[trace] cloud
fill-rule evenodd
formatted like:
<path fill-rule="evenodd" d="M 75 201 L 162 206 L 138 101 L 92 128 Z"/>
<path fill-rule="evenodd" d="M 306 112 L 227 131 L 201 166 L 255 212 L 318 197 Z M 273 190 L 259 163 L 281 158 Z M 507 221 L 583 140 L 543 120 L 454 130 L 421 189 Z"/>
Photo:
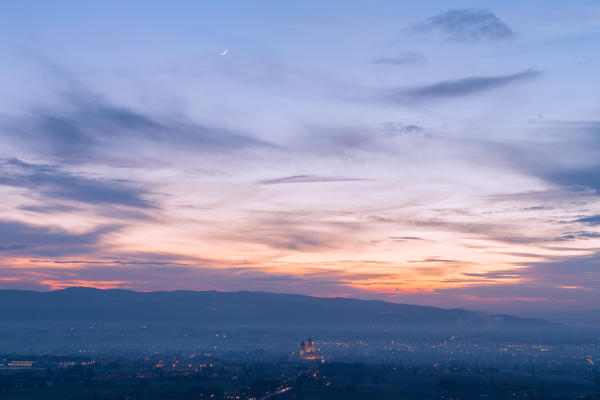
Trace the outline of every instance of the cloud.
<path fill-rule="evenodd" d="M 30 246 L 24 245 L 11 245 L 7 246 L 0 246 L 0 251 L 4 251 L 19 250 L 28 248 Z"/>
<path fill-rule="evenodd" d="M 401 103 L 409 101 L 421 101 L 466 96 L 475 94 L 511 85 L 524 82 L 530 81 L 540 76 L 542 72 L 535 70 L 526 70 L 512 74 L 496 76 L 475 76 L 467 77 L 456 80 L 443 81 L 429 85 L 422 86 L 409 89 L 402 89 L 388 90 L 384 95 L 384 100 L 391 103 Z"/>
<path fill-rule="evenodd" d="M 428 240 L 423 238 L 414 236 L 390 236 L 392 237 L 388 237 L 388 239 L 396 241 L 419 241 Z"/>
<path fill-rule="evenodd" d="M 600 214 L 596 215 L 594 215 L 586 217 L 581 218 L 576 220 L 575 222 L 579 222 L 587 224 L 592 226 L 599 225 L 600 225 Z"/>
<path fill-rule="evenodd" d="M 432 219 L 428 220 L 419 220 L 407 221 L 405 222 L 418 227 L 425 227 L 464 234 L 472 237 L 510 244 L 531 244 L 544 243 L 550 239 L 542 236 L 537 236 L 531 235 L 529 231 L 523 229 L 523 227 L 517 224 L 505 222 L 506 223 L 492 223 L 475 220 L 471 222 L 463 221 L 451 221 L 443 219 Z"/>
<path fill-rule="evenodd" d="M 111 160 L 123 158 L 129 159 L 132 151 L 142 155 L 142 150 L 152 150 L 159 146 L 163 151 L 169 149 L 199 152 L 232 151 L 250 148 L 275 148 L 275 146 L 245 134 L 225 128 L 198 123 L 179 115 L 156 115 L 135 110 L 124 106 L 113 104 L 103 97 L 78 84 L 71 83 L 71 88 L 58 97 L 63 100 L 59 105 L 39 107 L 19 117 L 4 120 L 2 124 L 6 140 L 21 149 L 32 151 L 37 155 L 75 163 L 99 161 L 105 164 Z"/>
<path fill-rule="evenodd" d="M 33 287 L 37 290 L 46 290 L 74 286 L 114 287 L 143 290 L 261 290 L 273 292 L 273 284 L 277 285 L 277 292 L 284 292 L 318 294 L 343 293 L 348 290 L 343 279 L 330 271 L 314 271 L 301 276 L 287 273 L 275 273 L 271 270 L 242 267 L 222 259 L 216 260 L 205 259 L 193 260 L 186 265 L 166 259 L 164 255 L 143 254 L 144 259 L 159 259 L 165 262 L 136 263 L 132 261 L 125 266 L 120 264 L 99 264 L 94 261 L 73 265 L 66 268 L 55 263 L 51 260 L 35 262 L 15 268 L 0 265 L 0 276 L 10 278 L 6 280 L 0 280 L 0 288 L 18 287 L 16 288 Z"/>
<path fill-rule="evenodd" d="M 320 233 L 282 230 L 278 232 L 260 232 L 259 237 L 255 238 L 257 242 L 264 244 L 276 249 L 290 250 L 299 252 L 324 250 L 328 248 L 332 245 L 332 240 L 331 235 Z"/>
<path fill-rule="evenodd" d="M 427 61 L 426 57 L 421 54 L 417 53 L 409 52 L 405 52 L 395 57 L 379 58 L 373 59 L 372 62 L 374 64 L 381 65 L 400 66 L 414 64 L 422 64 Z"/>
<path fill-rule="evenodd" d="M 332 214 L 325 212 L 314 212 L 304 209 L 299 210 L 277 211 L 255 210 L 234 226 L 230 226 L 211 236 L 215 238 L 230 242 L 233 247 L 244 243 L 265 246 L 278 252 L 282 250 L 286 252 L 323 252 L 338 249 L 343 246 L 355 235 L 360 228 L 360 223 L 353 221 L 333 221 L 328 218 Z"/>
<path fill-rule="evenodd" d="M 79 233 L 73 233 L 59 227 L 43 225 L 34 225 L 12 220 L 0 220 L 0 243 L 3 244 L 2 251 L 11 252 L 11 254 L 51 254 L 55 255 L 70 254 L 75 254 L 87 251 L 100 242 L 101 237 L 109 233 L 116 231 L 119 227 L 112 225 L 102 226 L 90 231 Z"/>
<path fill-rule="evenodd" d="M 310 125 L 305 128 L 302 136 L 294 139 L 289 147 L 300 152 L 322 157 L 355 157 L 362 153 L 397 154 L 398 149 L 392 141 L 411 137 L 428 139 L 432 137 L 425 129 L 417 125 L 389 121 L 376 126 L 348 125 L 327 126 L 321 125 Z M 381 97 L 381 91 L 377 94 Z"/>
<path fill-rule="evenodd" d="M 600 233 L 596 232 L 580 231 L 582 232 L 577 232 L 567 233 L 555 239 L 555 241 L 567 241 L 581 239 L 591 239 L 600 238 Z M 597 216 L 598 220 L 597 224 L 600 224 L 600 216 Z M 580 220 L 576 221 L 580 223 Z"/>
<path fill-rule="evenodd" d="M 169 265 L 189 265 L 185 263 L 174 262 L 170 261 L 139 261 L 123 259 L 116 259 L 112 257 L 106 257 L 109 259 L 91 260 L 39 260 L 33 259 L 29 261 L 33 263 L 58 264 L 74 264 L 93 265 L 97 264 L 104 265 L 119 265 L 123 266 L 136 265 L 158 265 L 162 266 Z"/>
<path fill-rule="evenodd" d="M 295 175 L 279 178 L 271 179 L 259 181 L 258 183 L 264 185 L 282 184 L 293 183 L 310 183 L 333 182 L 365 181 L 372 179 L 358 178 L 336 177 L 332 177 L 312 175 Z"/>
<path fill-rule="evenodd" d="M 596 161 L 600 156 L 600 121 L 559 121 L 544 123 L 540 131 L 546 137 L 554 137 L 551 141 L 544 143 L 537 143 L 533 146 L 526 144 L 521 148 L 514 147 L 508 151 L 518 156 L 517 163 L 529 171 L 541 177 L 549 182 L 563 186 L 571 186 L 573 191 L 580 191 L 584 188 L 600 190 L 600 164 Z"/>
<path fill-rule="evenodd" d="M 340 246 L 340 240 L 335 231 L 330 232 L 307 227 L 300 223 L 288 221 L 274 221 L 264 220 L 251 227 L 238 229 L 237 232 L 230 234 L 223 238 L 239 243 L 242 242 L 259 244 L 277 250 L 281 250 L 297 252 L 305 252 L 326 251 Z"/>
<path fill-rule="evenodd" d="M 488 10 L 474 9 L 461 9 L 459 10 L 450 10 L 441 14 L 434 16 L 419 24 L 413 27 L 413 31 L 419 33 L 433 33 L 438 34 L 451 41 L 468 42 L 495 41 L 506 40 L 516 36 L 511 28 L 494 14 Z"/>
<path fill-rule="evenodd" d="M 424 136 L 430 138 L 434 136 L 429 133 L 427 133 L 425 129 L 419 125 L 411 124 L 407 124 L 396 122 L 386 122 L 381 125 L 383 132 L 383 136 L 388 137 L 394 137 L 411 136 L 415 137 Z"/>
<path fill-rule="evenodd" d="M 519 173 L 537 177 L 552 185 L 540 199 L 545 201 L 567 200 L 575 196 L 595 196 L 600 188 L 600 163 L 595 161 L 600 157 L 600 124 L 596 121 L 572 121 L 567 123 L 563 122 L 544 122 L 541 126 L 536 126 L 533 132 L 528 132 L 518 141 L 471 139 L 470 144 L 480 149 L 476 152 L 472 152 L 471 157 L 477 159 L 477 154 L 485 154 L 485 159 L 480 157 L 479 162 L 491 163 Z M 531 201 L 542 193 L 531 193 Z"/>
<path fill-rule="evenodd" d="M 0 163 L 0 169 L 3 175 L 0 179 L 0 185 L 26 188 L 47 199 L 56 199 L 72 201 L 89 204 L 108 204 L 142 208 L 153 208 L 152 203 L 143 198 L 148 194 L 145 190 L 129 183 L 121 181 L 95 179 L 74 175 L 63 171 L 51 165 L 35 164 L 24 162 L 18 159 L 9 159 Z"/>
<path fill-rule="evenodd" d="M 414 296 L 412 301 L 426 301 L 438 304 L 446 299 L 448 303 L 469 308 L 515 310 L 523 311 L 525 303 L 532 303 L 525 308 L 550 310 L 584 308 L 597 303 L 596 299 L 600 290 L 600 254 L 596 252 L 590 255 L 561 257 L 555 256 L 545 256 L 539 261 L 521 263 L 514 268 L 487 272 L 463 272 L 466 285 L 455 288 L 439 288 L 432 294 L 425 296 Z M 491 303 L 498 303 L 492 307 Z"/>
<path fill-rule="evenodd" d="M 544 256 L 542 261 L 526 262 L 520 263 L 518 268 L 479 274 L 479 276 L 493 278 L 491 279 L 506 276 L 525 281 L 531 286 L 536 286 L 540 288 L 549 287 L 572 286 L 593 288 L 600 291 L 600 253 L 596 252 L 590 255 L 572 256 L 563 257 L 555 256 Z"/>
<path fill-rule="evenodd" d="M 600 165 L 594 165 L 589 167 L 573 168 L 569 168 L 559 167 L 544 174 L 545 178 L 549 181 L 563 185 L 580 186 L 589 187 L 595 189 L 600 189 Z"/>
<path fill-rule="evenodd" d="M 591 198 L 596 194 L 592 191 L 574 191 L 569 188 L 553 188 L 551 189 L 512 193 L 505 193 L 486 196 L 486 200 L 487 200 L 493 203 L 505 203 L 503 202 L 529 204 L 533 203 L 537 205 L 530 207 L 526 207 L 525 210 L 533 210 L 554 209 L 557 204 L 571 200 L 577 195 L 584 197 L 589 197 Z"/>
<path fill-rule="evenodd" d="M 462 264 L 469 263 L 468 261 L 464 261 L 452 259 L 446 259 L 440 258 L 430 257 L 428 258 L 416 260 L 410 260 L 407 262 L 412 263 L 434 263 L 453 264 Z"/>
<path fill-rule="evenodd" d="M 18 209 L 25 211 L 43 214 L 47 213 L 64 212 L 74 212 L 79 209 L 76 207 L 69 206 L 62 204 L 44 204 L 42 205 L 23 205 L 18 207 Z"/>

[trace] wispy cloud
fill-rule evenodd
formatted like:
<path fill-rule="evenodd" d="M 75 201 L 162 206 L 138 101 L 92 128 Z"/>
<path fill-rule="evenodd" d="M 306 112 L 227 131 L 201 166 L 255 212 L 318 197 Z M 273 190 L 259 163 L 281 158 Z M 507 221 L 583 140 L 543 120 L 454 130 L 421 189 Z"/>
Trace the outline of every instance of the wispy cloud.
<path fill-rule="evenodd" d="M 93 161 L 101 161 L 105 164 L 111 160 L 127 159 L 131 161 L 129 150 L 134 147 L 140 149 L 152 149 L 158 145 L 165 151 L 216 152 L 233 151 L 251 148 L 275 148 L 275 146 L 246 134 L 229 129 L 196 122 L 182 115 L 153 115 L 112 103 L 104 97 L 89 90 L 82 85 L 71 83 L 71 88 L 60 95 L 62 103 L 52 106 L 38 107 L 20 116 L 3 121 L 2 126 L 6 140 L 21 149 L 54 159 L 59 162 L 83 163 Z"/>
<path fill-rule="evenodd" d="M 442 219 L 406 221 L 415 226 L 424 227 L 428 227 L 462 234 L 466 236 L 511 244 L 537 244 L 549 241 L 553 238 L 550 238 L 533 234 L 524 229 L 520 224 L 514 222 L 510 223 L 508 221 L 491 223 L 481 221 L 475 216 L 469 221 L 454 221 Z"/>
<path fill-rule="evenodd" d="M 557 241 L 569 241 L 581 239 L 593 239 L 600 238 L 600 233 L 598 232 L 581 231 L 577 232 L 574 232 L 566 233 L 560 236 L 555 239 Z M 600 219 L 599 217 L 599 222 L 597 223 L 600 223 Z"/>
<path fill-rule="evenodd" d="M 91 265 L 95 264 L 116 265 L 188 265 L 184 263 L 173 262 L 147 261 L 138 261 L 122 259 L 100 260 L 57 260 L 43 260 L 33 259 L 29 262 L 36 263 L 41 263 L 64 264 L 78 264 Z"/>
<path fill-rule="evenodd" d="M 427 58 L 423 55 L 418 53 L 410 52 L 406 52 L 392 57 L 386 57 L 376 58 L 372 60 L 372 64 L 382 65 L 397 66 L 401 66 L 415 64 L 422 64 L 427 62 Z"/>
<path fill-rule="evenodd" d="M 579 222 L 587 224 L 592 226 L 596 225 L 600 225 L 600 214 L 596 215 L 592 215 L 590 216 L 577 219 L 576 222 Z"/>
<path fill-rule="evenodd" d="M 236 243 L 247 243 L 258 244 L 277 251 L 287 251 L 291 253 L 302 252 L 307 252 L 324 251 L 339 247 L 343 242 L 339 236 L 340 231 L 339 226 L 337 230 L 332 224 L 329 230 L 323 227 L 315 226 L 298 221 L 286 220 L 260 219 L 244 226 L 238 227 L 235 232 L 230 232 L 222 236 L 223 239 Z"/>
<path fill-rule="evenodd" d="M 458 97 L 472 95 L 515 84 L 527 82 L 537 78 L 542 75 L 540 71 L 530 69 L 513 74 L 494 76 L 475 76 L 467 77 L 455 80 L 444 81 L 428 85 L 406 89 L 397 89 L 384 91 L 383 96 L 385 101 L 393 103 L 403 103 L 409 101 L 424 101 L 437 99 Z"/>
<path fill-rule="evenodd" d="M 118 226 L 110 225 L 100 227 L 81 233 L 71 232 L 57 226 L 45 225 L 35 225 L 17 221 L 7 220 L 0 220 L 0 243 L 3 243 L 3 251 L 12 255 L 23 254 L 63 255 L 87 253 L 93 250 L 95 246 L 99 244 L 103 236 L 120 229 Z"/>
<path fill-rule="evenodd" d="M 47 199 L 56 199 L 89 204 L 110 204 L 141 208 L 153 208 L 152 202 L 144 198 L 148 193 L 143 189 L 129 182 L 104 180 L 79 176 L 66 172 L 55 166 L 42 164 L 32 164 L 16 159 L 9 159 L 0 163 L 0 169 L 3 175 L 0 179 L 0 185 L 26 188 Z"/>
<path fill-rule="evenodd" d="M 334 182 L 343 182 L 362 181 L 373 180 L 371 179 L 361 178 L 339 177 L 328 176 L 308 175 L 294 175 L 292 176 L 263 180 L 258 182 L 259 184 L 268 185 L 278 184 L 299 183 L 311 183 Z"/>
<path fill-rule="evenodd" d="M 428 240 L 423 238 L 414 236 L 391 236 L 393 237 L 388 237 L 388 239 L 396 241 L 415 241 Z"/>
<path fill-rule="evenodd" d="M 447 259 L 434 257 L 430 257 L 428 258 L 416 260 L 410 260 L 407 262 L 414 263 L 433 263 L 452 264 L 462 264 L 469 263 L 464 261 L 452 259 Z"/>

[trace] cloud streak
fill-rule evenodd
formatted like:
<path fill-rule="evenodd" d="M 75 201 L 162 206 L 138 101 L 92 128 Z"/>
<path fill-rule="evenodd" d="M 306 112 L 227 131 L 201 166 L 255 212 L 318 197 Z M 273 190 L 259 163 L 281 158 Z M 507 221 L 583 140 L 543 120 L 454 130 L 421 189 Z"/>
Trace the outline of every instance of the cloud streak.
<path fill-rule="evenodd" d="M 392 90 L 388 91 L 383 97 L 386 102 L 395 103 L 404 103 L 408 101 L 426 101 L 438 99 L 461 97 L 472 95 L 508 86 L 531 81 L 541 76 L 540 71 L 530 69 L 512 74 L 495 76 L 475 76 L 467 77 L 455 80 L 444 81 L 428 85 L 408 89 Z"/>
<path fill-rule="evenodd" d="M 591 226 L 593 226 L 600 225 L 600 214 L 596 215 L 594 215 L 586 217 L 581 218 L 576 220 L 576 222 L 579 222 L 587 224 Z"/>
<path fill-rule="evenodd" d="M 427 58 L 422 54 L 410 52 L 406 52 L 394 57 L 386 57 L 376 58 L 372 60 L 372 63 L 377 65 L 400 66 L 419 64 L 423 64 L 427 62 Z"/>
<path fill-rule="evenodd" d="M 3 175 L 0 179 L 0 185 L 3 185 L 28 189 L 47 199 L 62 200 L 87 204 L 104 204 L 125 206 L 145 209 L 154 208 L 153 204 L 145 198 L 148 194 L 145 190 L 127 182 L 95 179 L 75 175 L 65 172 L 54 166 L 48 165 L 27 163 L 18 159 L 3 160 L 0 165 Z"/>
<path fill-rule="evenodd" d="M 292 176 L 263 180 L 258 182 L 259 184 L 264 185 L 286 184 L 297 183 L 314 183 L 337 182 L 342 182 L 365 181 L 371 180 L 373 179 L 359 178 L 337 177 L 333 177 L 313 175 L 294 175 Z"/>
<path fill-rule="evenodd" d="M 0 243 L 3 243 L 2 249 L 4 253 L 10 253 L 10 255 L 31 255 L 35 254 L 48 255 L 63 255 L 88 253 L 94 250 L 95 246 L 99 244 L 103 236 L 118 230 L 118 226 L 111 225 L 103 226 L 81 233 L 76 233 L 70 232 L 60 227 L 48 225 L 35 225 L 17 221 L 7 220 L 0 220 Z"/>
<path fill-rule="evenodd" d="M 131 162 L 130 154 L 123 150 L 134 147 L 151 151 L 156 145 L 171 151 L 191 151 L 205 153 L 216 152 L 232 152 L 249 148 L 272 149 L 276 146 L 243 133 L 235 132 L 230 129 L 203 124 L 192 121 L 183 116 L 160 115 L 151 115 L 136 111 L 128 107 L 113 104 L 103 97 L 86 89 L 81 85 L 71 82 L 75 87 L 63 93 L 60 97 L 64 103 L 57 106 L 39 107 L 20 117 L 4 122 L 3 127 L 7 139 L 18 147 L 61 162 L 82 163 L 93 161 L 106 163 L 111 160 L 127 159 Z"/>

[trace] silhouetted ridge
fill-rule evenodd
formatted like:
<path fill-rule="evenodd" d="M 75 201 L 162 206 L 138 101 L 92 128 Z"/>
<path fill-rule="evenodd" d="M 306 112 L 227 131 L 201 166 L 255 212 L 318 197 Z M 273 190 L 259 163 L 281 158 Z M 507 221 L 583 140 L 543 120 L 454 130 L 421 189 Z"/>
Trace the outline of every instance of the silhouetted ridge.
<path fill-rule="evenodd" d="M 450 309 L 347 298 L 323 298 L 292 294 L 279 294 L 263 292 L 172 291 L 142 292 L 115 289 L 105 290 L 91 288 L 74 287 L 48 292 L 0 290 L 0 318 L 4 321 L 39 321 L 170 322 L 199 324 L 209 327 L 231 327 L 235 326 L 291 328 L 327 328 L 367 329 L 375 327 L 390 328 L 445 327 L 458 327 L 467 329 L 544 328 L 561 326 L 541 319 L 520 318 L 508 315 L 491 315 L 459 309 Z"/>

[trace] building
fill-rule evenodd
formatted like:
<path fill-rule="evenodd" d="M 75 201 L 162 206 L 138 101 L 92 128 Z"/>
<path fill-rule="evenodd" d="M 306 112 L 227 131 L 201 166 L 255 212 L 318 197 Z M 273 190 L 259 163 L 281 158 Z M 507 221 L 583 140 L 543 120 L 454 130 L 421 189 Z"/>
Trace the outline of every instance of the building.
<path fill-rule="evenodd" d="M 312 360 L 321 358 L 321 355 L 318 349 L 316 349 L 314 340 L 310 336 L 306 341 L 302 341 L 300 344 L 299 358 L 307 360 Z"/>

